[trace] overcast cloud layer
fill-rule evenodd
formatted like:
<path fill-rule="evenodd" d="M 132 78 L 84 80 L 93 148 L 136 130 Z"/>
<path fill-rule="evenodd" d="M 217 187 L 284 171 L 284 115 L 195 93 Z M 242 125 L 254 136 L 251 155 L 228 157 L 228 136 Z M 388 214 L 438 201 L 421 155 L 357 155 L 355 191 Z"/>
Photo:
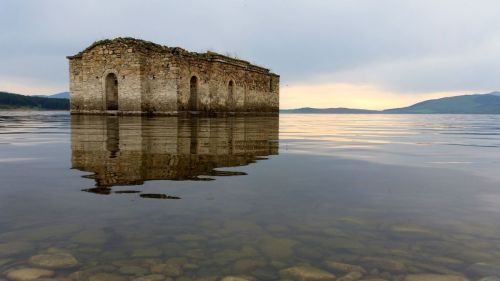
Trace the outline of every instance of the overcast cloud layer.
<path fill-rule="evenodd" d="M 360 1 L 304 1 L 240 0 L 228 1 L 155 1 L 151 0 L 119 1 L 88 0 L 82 1 L 53 0 L 39 1 L 0 0 L 0 90 L 30 89 L 41 92 L 67 90 L 68 79 L 66 55 L 77 53 L 96 40 L 121 36 L 132 36 L 171 46 L 180 46 L 189 50 L 204 51 L 208 49 L 232 54 L 270 68 L 282 76 L 282 89 L 286 91 L 287 85 L 349 84 L 370 86 L 404 95 L 459 91 L 484 91 L 500 89 L 500 1 L 421 0 L 409 1 Z"/>

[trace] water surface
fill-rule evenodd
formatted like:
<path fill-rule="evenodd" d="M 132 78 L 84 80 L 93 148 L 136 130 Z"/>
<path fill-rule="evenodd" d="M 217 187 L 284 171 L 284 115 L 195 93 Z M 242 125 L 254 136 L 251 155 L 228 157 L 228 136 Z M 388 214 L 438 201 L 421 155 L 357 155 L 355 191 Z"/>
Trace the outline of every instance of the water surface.
<path fill-rule="evenodd" d="M 287 268 L 298 266 L 312 267 L 340 276 L 347 274 L 328 263 L 335 261 L 364 267 L 363 279 L 401 280 L 412 274 L 462 275 L 472 280 L 491 275 L 500 275 L 500 149 L 500 117 L 485 115 L 284 115 L 277 117 L 247 117 L 213 118 L 69 116 L 65 113 L 38 113 L 11 112 L 0 115 L 0 269 L 4 275 L 20 268 L 39 266 L 32 256 L 67 253 L 79 261 L 75 265 L 50 268 L 55 277 L 73 280 L 133 280 L 145 275 L 150 280 L 218 280 L 226 276 L 243 276 L 248 280 L 277 280 L 287 276 Z"/>

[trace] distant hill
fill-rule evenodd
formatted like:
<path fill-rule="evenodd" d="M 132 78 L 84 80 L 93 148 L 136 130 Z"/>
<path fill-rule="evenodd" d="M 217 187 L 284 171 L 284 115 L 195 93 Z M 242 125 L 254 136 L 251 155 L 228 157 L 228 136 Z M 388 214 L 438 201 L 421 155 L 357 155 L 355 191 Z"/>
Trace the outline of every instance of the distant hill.
<path fill-rule="evenodd" d="M 383 113 L 412 114 L 500 114 L 500 91 L 487 94 L 479 94 L 448 97 L 424 101 L 408 107 L 384 110 Z"/>
<path fill-rule="evenodd" d="M 486 94 L 478 94 L 455 96 L 423 101 L 407 107 L 382 110 L 383 111 L 345 108 L 312 108 L 308 107 L 295 109 L 280 110 L 281 113 L 298 113 L 303 114 L 312 113 L 317 114 L 321 113 L 330 114 L 399 114 L 500 114 L 500 92 L 493 92 Z"/>
<path fill-rule="evenodd" d="M 48 98 L 52 98 L 69 99 L 70 97 L 70 93 L 68 92 L 62 92 L 60 93 L 59 93 L 47 96 Z"/>
<path fill-rule="evenodd" d="M 69 99 L 55 98 L 44 97 L 34 96 L 28 96 L 10 93 L 4 92 L 0 92 L 0 109 L 25 109 L 48 110 L 69 110 Z"/>
<path fill-rule="evenodd" d="M 291 113 L 312 114 L 361 114 L 380 113 L 379 111 L 371 110 L 358 109 L 344 108 L 317 108 L 303 107 L 305 108 L 291 109 L 286 109 L 280 110 L 280 113 Z"/>
<path fill-rule="evenodd" d="M 32 95 L 36 97 L 55 98 L 68 99 L 70 98 L 70 93 L 68 92 L 60 92 L 62 93 L 58 93 L 50 95 Z"/>

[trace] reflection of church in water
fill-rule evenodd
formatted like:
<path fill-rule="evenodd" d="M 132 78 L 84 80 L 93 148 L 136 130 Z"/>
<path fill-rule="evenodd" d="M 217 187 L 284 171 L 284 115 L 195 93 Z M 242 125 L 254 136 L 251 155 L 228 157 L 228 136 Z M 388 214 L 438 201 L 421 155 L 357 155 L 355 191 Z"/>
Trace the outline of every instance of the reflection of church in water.
<path fill-rule="evenodd" d="M 246 173 L 217 170 L 215 168 L 242 166 L 252 163 L 269 155 L 278 155 L 278 130 L 279 126 L 278 117 L 193 118 L 167 117 L 154 118 L 138 117 L 115 117 L 80 115 L 73 115 L 71 121 L 72 167 L 79 170 L 94 173 L 86 177 L 95 179 L 95 187 L 85 191 L 107 194 L 112 193 L 111 186 L 139 185 L 148 180 L 211 180 L 213 176 L 243 175 Z M 141 198 L 150 196 L 161 198 L 166 195 L 141 194 Z"/>

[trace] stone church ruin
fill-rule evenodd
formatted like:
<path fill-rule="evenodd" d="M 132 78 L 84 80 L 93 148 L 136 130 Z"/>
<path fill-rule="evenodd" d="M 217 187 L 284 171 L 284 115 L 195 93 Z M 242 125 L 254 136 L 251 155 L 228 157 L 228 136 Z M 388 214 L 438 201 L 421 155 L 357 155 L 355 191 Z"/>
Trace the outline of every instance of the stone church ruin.
<path fill-rule="evenodd" d="M 133 38 L 115 38 L 117 39 L 97 41 L 77 55 L 69 56 L 71 114 L 158 114 L 173 115 L 185 113 L 202 114 L 218 113 L 277 114 L 279 109 L 279 77 L 268 69 L 251 64 L 246 61 L 211 52 L 201 53 L 190 52 L 178 47 L 173 48 Z"/>

